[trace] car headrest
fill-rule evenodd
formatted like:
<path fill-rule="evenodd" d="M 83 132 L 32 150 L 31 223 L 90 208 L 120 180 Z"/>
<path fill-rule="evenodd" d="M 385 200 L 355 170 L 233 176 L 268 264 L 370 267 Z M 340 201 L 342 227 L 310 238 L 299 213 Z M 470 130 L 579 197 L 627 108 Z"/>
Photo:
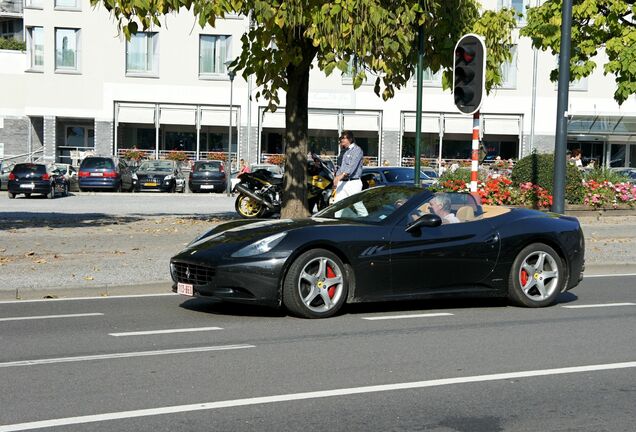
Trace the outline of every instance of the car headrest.
<path fill-rule="evenodd" d="M 463 222 L 474 220 L 475 217 L 473 208 L 470 206 L 461 206 L 457 211 L 456 215 L 459 220 Z"/>

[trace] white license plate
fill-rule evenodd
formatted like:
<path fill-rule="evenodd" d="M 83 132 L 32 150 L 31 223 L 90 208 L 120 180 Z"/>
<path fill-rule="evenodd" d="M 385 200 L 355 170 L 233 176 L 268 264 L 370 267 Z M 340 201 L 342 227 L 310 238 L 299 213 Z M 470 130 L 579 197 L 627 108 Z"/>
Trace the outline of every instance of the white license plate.
<path fill-rule="evenodd" d="M 201 185 L 201 189 L 214 189 L 214 185 Z"/>
<path fill-rule="evenodd" d="M 21 184 L 20 187 L 23 188 L 28 189 L 26 188 L 31 189 L 35 188 L 33 183 L 28 183 L 30 184 Z"/>
<path fill-rule="evenodd" d="M 177 286 L 177 293 L 183 295 L 189 296 L 193 296 L 194 295 L 193 290 L 193 286 L 192 284 L 178 283 Z"/>
<path fill-rule="evenodd" d="M 103 177 L 104 174 L 101 172 L 92 172 L 91 171 L 90 176 L 100 177 Z"/>

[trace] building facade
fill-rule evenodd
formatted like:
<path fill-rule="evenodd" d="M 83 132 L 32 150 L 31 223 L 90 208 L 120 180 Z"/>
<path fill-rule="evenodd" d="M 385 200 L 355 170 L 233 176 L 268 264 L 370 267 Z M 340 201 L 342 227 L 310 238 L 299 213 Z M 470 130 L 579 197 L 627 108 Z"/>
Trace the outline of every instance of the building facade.
<path fill-rule="evenodd" d="M 138 33 L 128 41 L 118 31 L 115 19 L 102 7 L 91 8 L 89 0 L 25 0 L 16 19 L 21 19 L 21 34 L 27 45 L 26 52 L 0 51 L 0 158 L 31 158 L 76 164 L 87 153 L 120 154 L 131 147 L 146 151 L 149 157 L 161 157 L 171 150 L 184 150 L 192 159 L 208 157 L 210 152 L 227 152 L 230 144 L 233 161 L 241 157 L 253 163 L 284 151 L 284 106 L 274 113 L 265 111 L 266 101 L 253 98 L 259 88 L 239 75 L 231 82 L 225 65 L 240 54 L 242 34 L 248 30 L 248 20 L 242 16 L 229 16 L 217 22 L 217 26 L 200 28 L 194 16 L 186 11 L 162 18 L 162 26 Z M 309 108 L 310 150 L 335 157 L 339 132 L 344 129 L 353 130 L 370 163 L 412 164 L 414 155 L 416 86 L 414 80 L 385 103 L 373 93 L 373 79 L 354 92 L 350 76 L 335 73 L 327 77 L 315 68 L 310 79 Z M 547 153 L 554 149 L 557 85 L 549 81 L 549 73 L 557 63 L 557 58 L 546 52 L 533 52 L 529 39 L 516 36 L 512 62 L 503 66 L 505 83 L 490 93 L 482 107 L 482 139 L 485 149 L 506 159 L 522 157 L 534 149 Z M 632 97 L 620 107 L 613 99 L 614 78 L 602 75 L 602 66 L 588 78 L 571 84 L 568 113 L 568 148 L 581 148 L 584 156 L 611 166 L 636 166 L 636 98 Z M 457 114 L 451 93 L 441 89 L 441 74 L 426 72 L 424 86 L 422 124 L 422 156 L 431 160 L 470 158 L 472 117 Z M 523 11 L 528 0 L 483 1 L 484 8 L 513 7 Z"/>

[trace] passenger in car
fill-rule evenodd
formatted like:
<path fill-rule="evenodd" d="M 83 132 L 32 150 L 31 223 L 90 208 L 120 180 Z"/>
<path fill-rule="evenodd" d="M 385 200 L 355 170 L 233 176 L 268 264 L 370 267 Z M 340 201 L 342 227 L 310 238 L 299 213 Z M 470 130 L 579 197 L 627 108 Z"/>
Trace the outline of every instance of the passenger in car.
<path fill-rule="evenodd" d="M 443 224 L 456 223 L 461 222 L 451 211 L 451 202 L 450 198 L 447 194 L 443 193 L 438 193 L 430 200 L 431 210 L 441 218 Z"/>

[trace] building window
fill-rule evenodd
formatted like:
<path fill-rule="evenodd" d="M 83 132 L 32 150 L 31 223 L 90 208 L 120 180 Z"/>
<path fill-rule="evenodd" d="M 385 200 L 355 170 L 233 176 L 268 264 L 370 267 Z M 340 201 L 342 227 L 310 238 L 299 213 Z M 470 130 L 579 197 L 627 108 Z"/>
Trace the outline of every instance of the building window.
<path fill-rule="evenodd" d="M 55 67 L 56 71 L 79 71 L 79 58 L 80 52 L 79 48 L 80 44 L 80 29 L 59 28 L 55 28 Z"/>
<path fill-rule="evenodd" d="M 42 9 L 43 7 L 43 0 L 26 0 L 25 3 L 25 7 L 27 8 Z"/>
<path fill-rule="evenodd" d="M 43 70 L 44 64 L 44 34 L 43 27 L 27 27 L 27 36 L 28 50 L 30 61 L 30 70 Z"/>
<path fill-rule="evenodd" d="M 223 35 L 200 35 L 199 70 L 199 76 L 225 75 L 227 70 L 225 64 L 230 58 L 231 36 Z"/>
<path fill-rule="evenodd" d="M 423 85 L 429 87 L 442 87 L 442 83 L 443 69 L 440 68 L 436 73 L 433 73 L 431 69 L 429 67 L 423 71 Z M 415 79 L 415 85 L 417 85 L 417 79 Z"/>
<path fill-rule="evenodd" d="M 498 10 L 505 8 L 512 9 L 521 15 L 518 19 L 518 24 L 525 24 L 526 20 L 526 14 L 528 5 L 529 7 L 530 0 L 498 0 Z"/>
<path fill-rule="evenodd" d="M 498 88 L 507 89 L 516 89 L 517 53 L 517 46 L 512 46 L 511 51 L 512 56 L 511 60 L 504 63 L 500 66 L 500 70 L 502 78 L 502 81 Z"/>
<path fill-rule="evenodd" d="M 80 5 L 80 0 L 55 0 L 55 9 L 70 10 L 80 10 L 81 6 Z"/>
<path fill-rule="evenodd" d="M 158 75 L 158 64 L 159 54 L 158 33 L 146 32 L 140 32 L 133 35 L 127 43 L 126 54 L 126 74 L 131 75 L 139 74 L 142 75 Z"/>

